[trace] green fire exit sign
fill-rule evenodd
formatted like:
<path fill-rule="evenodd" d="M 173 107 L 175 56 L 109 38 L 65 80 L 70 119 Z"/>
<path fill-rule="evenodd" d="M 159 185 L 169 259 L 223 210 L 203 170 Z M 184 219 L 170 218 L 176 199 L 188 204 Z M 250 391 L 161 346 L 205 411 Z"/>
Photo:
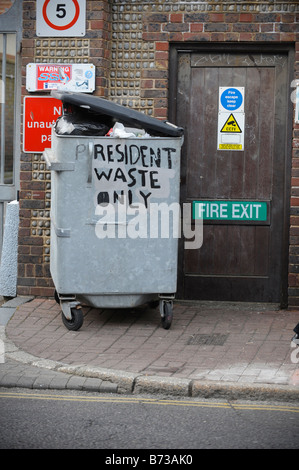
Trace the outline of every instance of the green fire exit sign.
<path fill-rule="evenodd" d="M 228 201 L 222 200 L 220 201 L 193 201 L 193 219 L 213 220 L 244 221 L 267 221 L 267 202 L 263 201 Z"/>

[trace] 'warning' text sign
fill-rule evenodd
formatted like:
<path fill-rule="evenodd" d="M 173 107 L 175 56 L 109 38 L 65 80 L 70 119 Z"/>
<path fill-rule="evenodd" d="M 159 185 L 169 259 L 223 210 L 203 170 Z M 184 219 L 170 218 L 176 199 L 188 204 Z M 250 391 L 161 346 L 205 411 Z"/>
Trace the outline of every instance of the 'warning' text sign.
<path fill-rule="evenodd" d="M 29 153 L 42 153 L 45 148 L 51 148 L 51 136 L 53 123 L 62 115 L 62 103 L 60 100 L 50 97 L 36 97 L 26 96 L 24 99 L 24 109 L 23 132 L 23 151 Z"/>

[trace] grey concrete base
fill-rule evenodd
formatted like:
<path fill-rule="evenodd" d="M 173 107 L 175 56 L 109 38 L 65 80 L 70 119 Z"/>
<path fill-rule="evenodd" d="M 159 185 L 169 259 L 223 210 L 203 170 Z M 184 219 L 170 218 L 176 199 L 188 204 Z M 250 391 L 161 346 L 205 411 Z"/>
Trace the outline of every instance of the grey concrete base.
<path fill-rule="evenodd" d="M 16 200 L 7 204 L 6 211 L 3 241 L 0 270 L 0 295 L 8 297 L 16 297 L 17 273 L 18 234 L 19 220 L 19 204 Z"/>

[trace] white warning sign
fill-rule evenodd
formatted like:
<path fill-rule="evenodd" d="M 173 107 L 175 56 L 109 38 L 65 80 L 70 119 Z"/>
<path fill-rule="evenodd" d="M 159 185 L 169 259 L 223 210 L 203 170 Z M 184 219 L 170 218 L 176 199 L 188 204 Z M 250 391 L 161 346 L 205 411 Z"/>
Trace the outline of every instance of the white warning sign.
<path fill-rule="evenodd" d="M 37 36 L 62 37 L 77 37 L 84 36 L 86 32 L 86 0 L 36 0 L 36 32 Z"/>
<path fill-rule="evenodd" d="M 220 87 L 219 90 L 219 102 L 218 127 L 217 150 L 242 151 L 244 150 L 245 112 L 244 114 L 244 88 Z"/>

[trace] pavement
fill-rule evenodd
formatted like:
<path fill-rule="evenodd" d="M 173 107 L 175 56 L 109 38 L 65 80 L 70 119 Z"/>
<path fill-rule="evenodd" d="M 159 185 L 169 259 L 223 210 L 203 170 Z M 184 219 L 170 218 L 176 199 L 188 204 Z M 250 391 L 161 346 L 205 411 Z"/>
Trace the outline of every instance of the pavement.
<path fill-rule="evenodd" d="M 84 323 L 79 331 L 68 331 L 62 322 L 60 306 L 52 299 L 19 296 L 3 303 L 0 308 L 0 387 L 18 387 L 34 389 L 76 390 L 124 394 L 158 394 L 167 396 L 236 399 L 277 400 L 299 400 L 299 347 L 291 343 L 294 327 L 299 321 L 299 312 L 294 310 L 280 310 L 276 304 L 213 302 L 175 302 L 173 320 L 170 330 L 162 329 L 159 310 L 144 306 L 133 309 L 100 309 L 83 307 Z"/>

